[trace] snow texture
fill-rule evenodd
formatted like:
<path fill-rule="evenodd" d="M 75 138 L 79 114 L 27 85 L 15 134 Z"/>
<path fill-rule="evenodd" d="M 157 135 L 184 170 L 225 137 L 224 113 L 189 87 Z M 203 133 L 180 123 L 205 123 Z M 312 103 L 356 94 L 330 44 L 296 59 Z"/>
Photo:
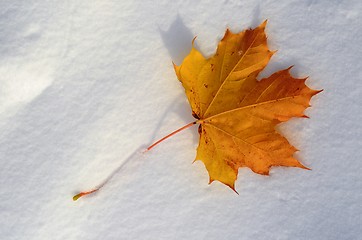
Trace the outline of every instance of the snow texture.
<path fill-rule="evenodd" d="M 97 0 L 71 1 L 1 0 L 0 5 L 0 203 L 0 238 L 5 240 L 92 239 L 309 239 L 360 239 L 362 218 L 362 63 L 362 0 L 255 1 L 240 0 L 210 1 L 181 0 L 177 1 L 126 1 Z M 295 155 L 313 171 L 291 168 L 274 167 L 269 177 L 258 175 L 247 169 L 241 169 L 236 184 L 238 195 L 217 181 L 208 186 L 208 174 L 200 161 L 193 164 L 198 140 L 197 128 L 193 127 L 174 136 L 145 154 L 140 153 L 150 143 L 193 120 L 184 92 L 173 71 L 172 62 L 180 64 L 191 48 L 191 41 L 195 35 L 197 47 L 207 56 L 212 55 L 227 26 L 234 32 L 259 25 L 264 19 L 268 19 L 267 31 L 270 47 L 279 50 L 263 73 L 263 77 L 294 64 L 292 72 L 295 77 L 309 76 L 307 83 L 312 88 L 325 90 L 311 100 L 313 107 L 306 110 L 311 119 L 294 119 L 278 128 L 300 151 Z M 94 195 L 72 202 L 72 196 L 77 192 L 91 189 L 108 177 L 114 173 L 108 185 Z"/>

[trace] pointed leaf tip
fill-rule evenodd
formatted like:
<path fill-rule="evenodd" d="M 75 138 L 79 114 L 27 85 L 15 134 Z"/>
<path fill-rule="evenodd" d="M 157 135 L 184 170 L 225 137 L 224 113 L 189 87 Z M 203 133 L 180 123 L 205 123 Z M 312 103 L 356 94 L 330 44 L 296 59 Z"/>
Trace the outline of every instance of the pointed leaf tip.
<path fill-rule="evenodd" d="M 307 167 L 302 164 L 301 163 L 301 167 L 300 165 L 299 168 L 307 170 L 312 170 L 312 169 Z"/>
<path fill-rule="evenodd" d="M 315 95 L 319 93 L 324 91 L 324 89 L 320 89 L 322 90 L 314 90 L 313 96 L 314 95 Z"/>
<path fill-rule="evenodd" d="M 195 41 L 197 37 L 198 36 L 195 36 L 192 41 L 192 47 L 194 48 Z"/>
<path fill-rule="evenodd" d="M 209 184 L 208 182 L 209 185 L 215 180 L 210 177 L 209 180 Z"/>
<path fill-rule="evenodd" d="M 260 25 L 261 28 L 265 28 L 266 24 L 267 26 L 268 20 L 269 19 L 267 19 L 263 21 Z"/>
<path fill-rule="evenodd" d="M 286 69 L 289 73 L 290 71 L 294 66 L 295 65 L 292 65 L 290 66 Z"/>
<path fill-rule="evenodd" d="M 238 196 L 239 194 L 236 190 L 234 185 L 228 185 Z"/>
<path fill-rule="evenodd" d="M 227 28 L 222 39 L 221 40 L 221 41 L 225 41 L 226 38 L 230 35 L 231 35 L 231 32 L 229 28 Z"/>

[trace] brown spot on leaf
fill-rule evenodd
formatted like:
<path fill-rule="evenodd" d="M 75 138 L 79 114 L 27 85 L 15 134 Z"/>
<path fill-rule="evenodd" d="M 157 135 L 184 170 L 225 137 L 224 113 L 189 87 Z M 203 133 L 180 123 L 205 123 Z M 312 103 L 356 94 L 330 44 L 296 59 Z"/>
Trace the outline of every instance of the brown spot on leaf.
<path fill-rule="evenodd" d="M 211 68 L 211 71 L 214 71 L 214 67 L 215 69 L 214 64 L 210 64 Z"/>
<path fill-rule="evenodd" d="M 198 115 L 193 111 L 192 112 L 192 116 L 197 119 L 199 120 L 200 119 Z"/>

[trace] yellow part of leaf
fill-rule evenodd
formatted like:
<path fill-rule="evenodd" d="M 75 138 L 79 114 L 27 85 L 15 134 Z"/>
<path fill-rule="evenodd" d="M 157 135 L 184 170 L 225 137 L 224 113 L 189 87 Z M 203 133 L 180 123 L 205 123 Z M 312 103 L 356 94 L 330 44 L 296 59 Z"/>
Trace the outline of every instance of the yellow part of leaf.
<path fill-rule="evenodd" d="M 266 20 L 259 27 L 234 34 L 227 30 L 219 44 L 215 55 L 207 59 L 198 51 L 193 46 L 191 51 L 180 66 L 175 66 L 175 71 L 184 88 L 194 116 L 200 124 L 200 140 L 195 160 L 201 160 L 205 165 L 210 177 L 210 182 L 217 180 L 227 185 L 235 190 L 234 186 L 239 167 L 247 167 L 256 173 L 267 175 L 271 166 L 287 166 L 305 168 L 292 154 L 297 150 L 282 136 L 276 132 L 275 127 L 278 123 L 286 121 L 293 117 L 306 117 L 303 113 L 309 105 L 310 98 L 319 92 L 308 88 L 305 84 L 305 79 L 297 79 L 292 77 L 289 72 L 290 68 L 274 73 L 269 77 L 258 81 L 257 76 L 267 65 L 274 52 L 269 50 L 265 32 Z"/>

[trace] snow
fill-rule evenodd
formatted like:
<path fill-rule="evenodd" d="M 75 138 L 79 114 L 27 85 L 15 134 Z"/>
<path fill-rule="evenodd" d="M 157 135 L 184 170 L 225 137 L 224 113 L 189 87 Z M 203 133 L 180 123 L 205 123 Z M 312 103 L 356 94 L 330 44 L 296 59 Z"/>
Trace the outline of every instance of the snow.
<path fill-rule="evenodd" d="M 362 121 L 362 81 L 361 62 L 362 51 L 359 46 L 362 41 L 362 2 L 357 0 L 260 1 L 180 1 L 88 1 L 25 1 L 3 0 L 0 4 L 0 195 L 0 239 L 254 239 L 357 239 L 361 236 L 362 208 Z M 227 26 L 234 32 L 259 25 L 264 19 L 268 19 L 267 33 L 271 49 L 279 49 L 262 76 L 295 64 L 292 72 L 294 76 L 309 76 L 307 83 L 312 88 L 325 90 L 312 100 L 313 107 L 307 110 L 310 119 L 294 119 L 279 128 L 300 151 L 295 155 L 313 171 L 290 168 L 273 168 L 269 177 L 257 175 L 246 169 L 241 169 L 236 184 L 238 195 L 218 182 L 208 185 L 208 175 L 201 162 L 192 163 L 198 140 L 197 127 L 183 131 L 145 154 L 140 153 L 150 143 L 193 120 L 183 90 L 174 73 L 171 60 L 179 64 L 191 48 L 191 41 L 195 35 L 197 47 L 207 56 L 212 55 Z M 73 202 L 71 197 L 79 191 L 91 189 L 107 178 L 113 172 L 113 176 L 107 185 L 95 195 Z"/>

